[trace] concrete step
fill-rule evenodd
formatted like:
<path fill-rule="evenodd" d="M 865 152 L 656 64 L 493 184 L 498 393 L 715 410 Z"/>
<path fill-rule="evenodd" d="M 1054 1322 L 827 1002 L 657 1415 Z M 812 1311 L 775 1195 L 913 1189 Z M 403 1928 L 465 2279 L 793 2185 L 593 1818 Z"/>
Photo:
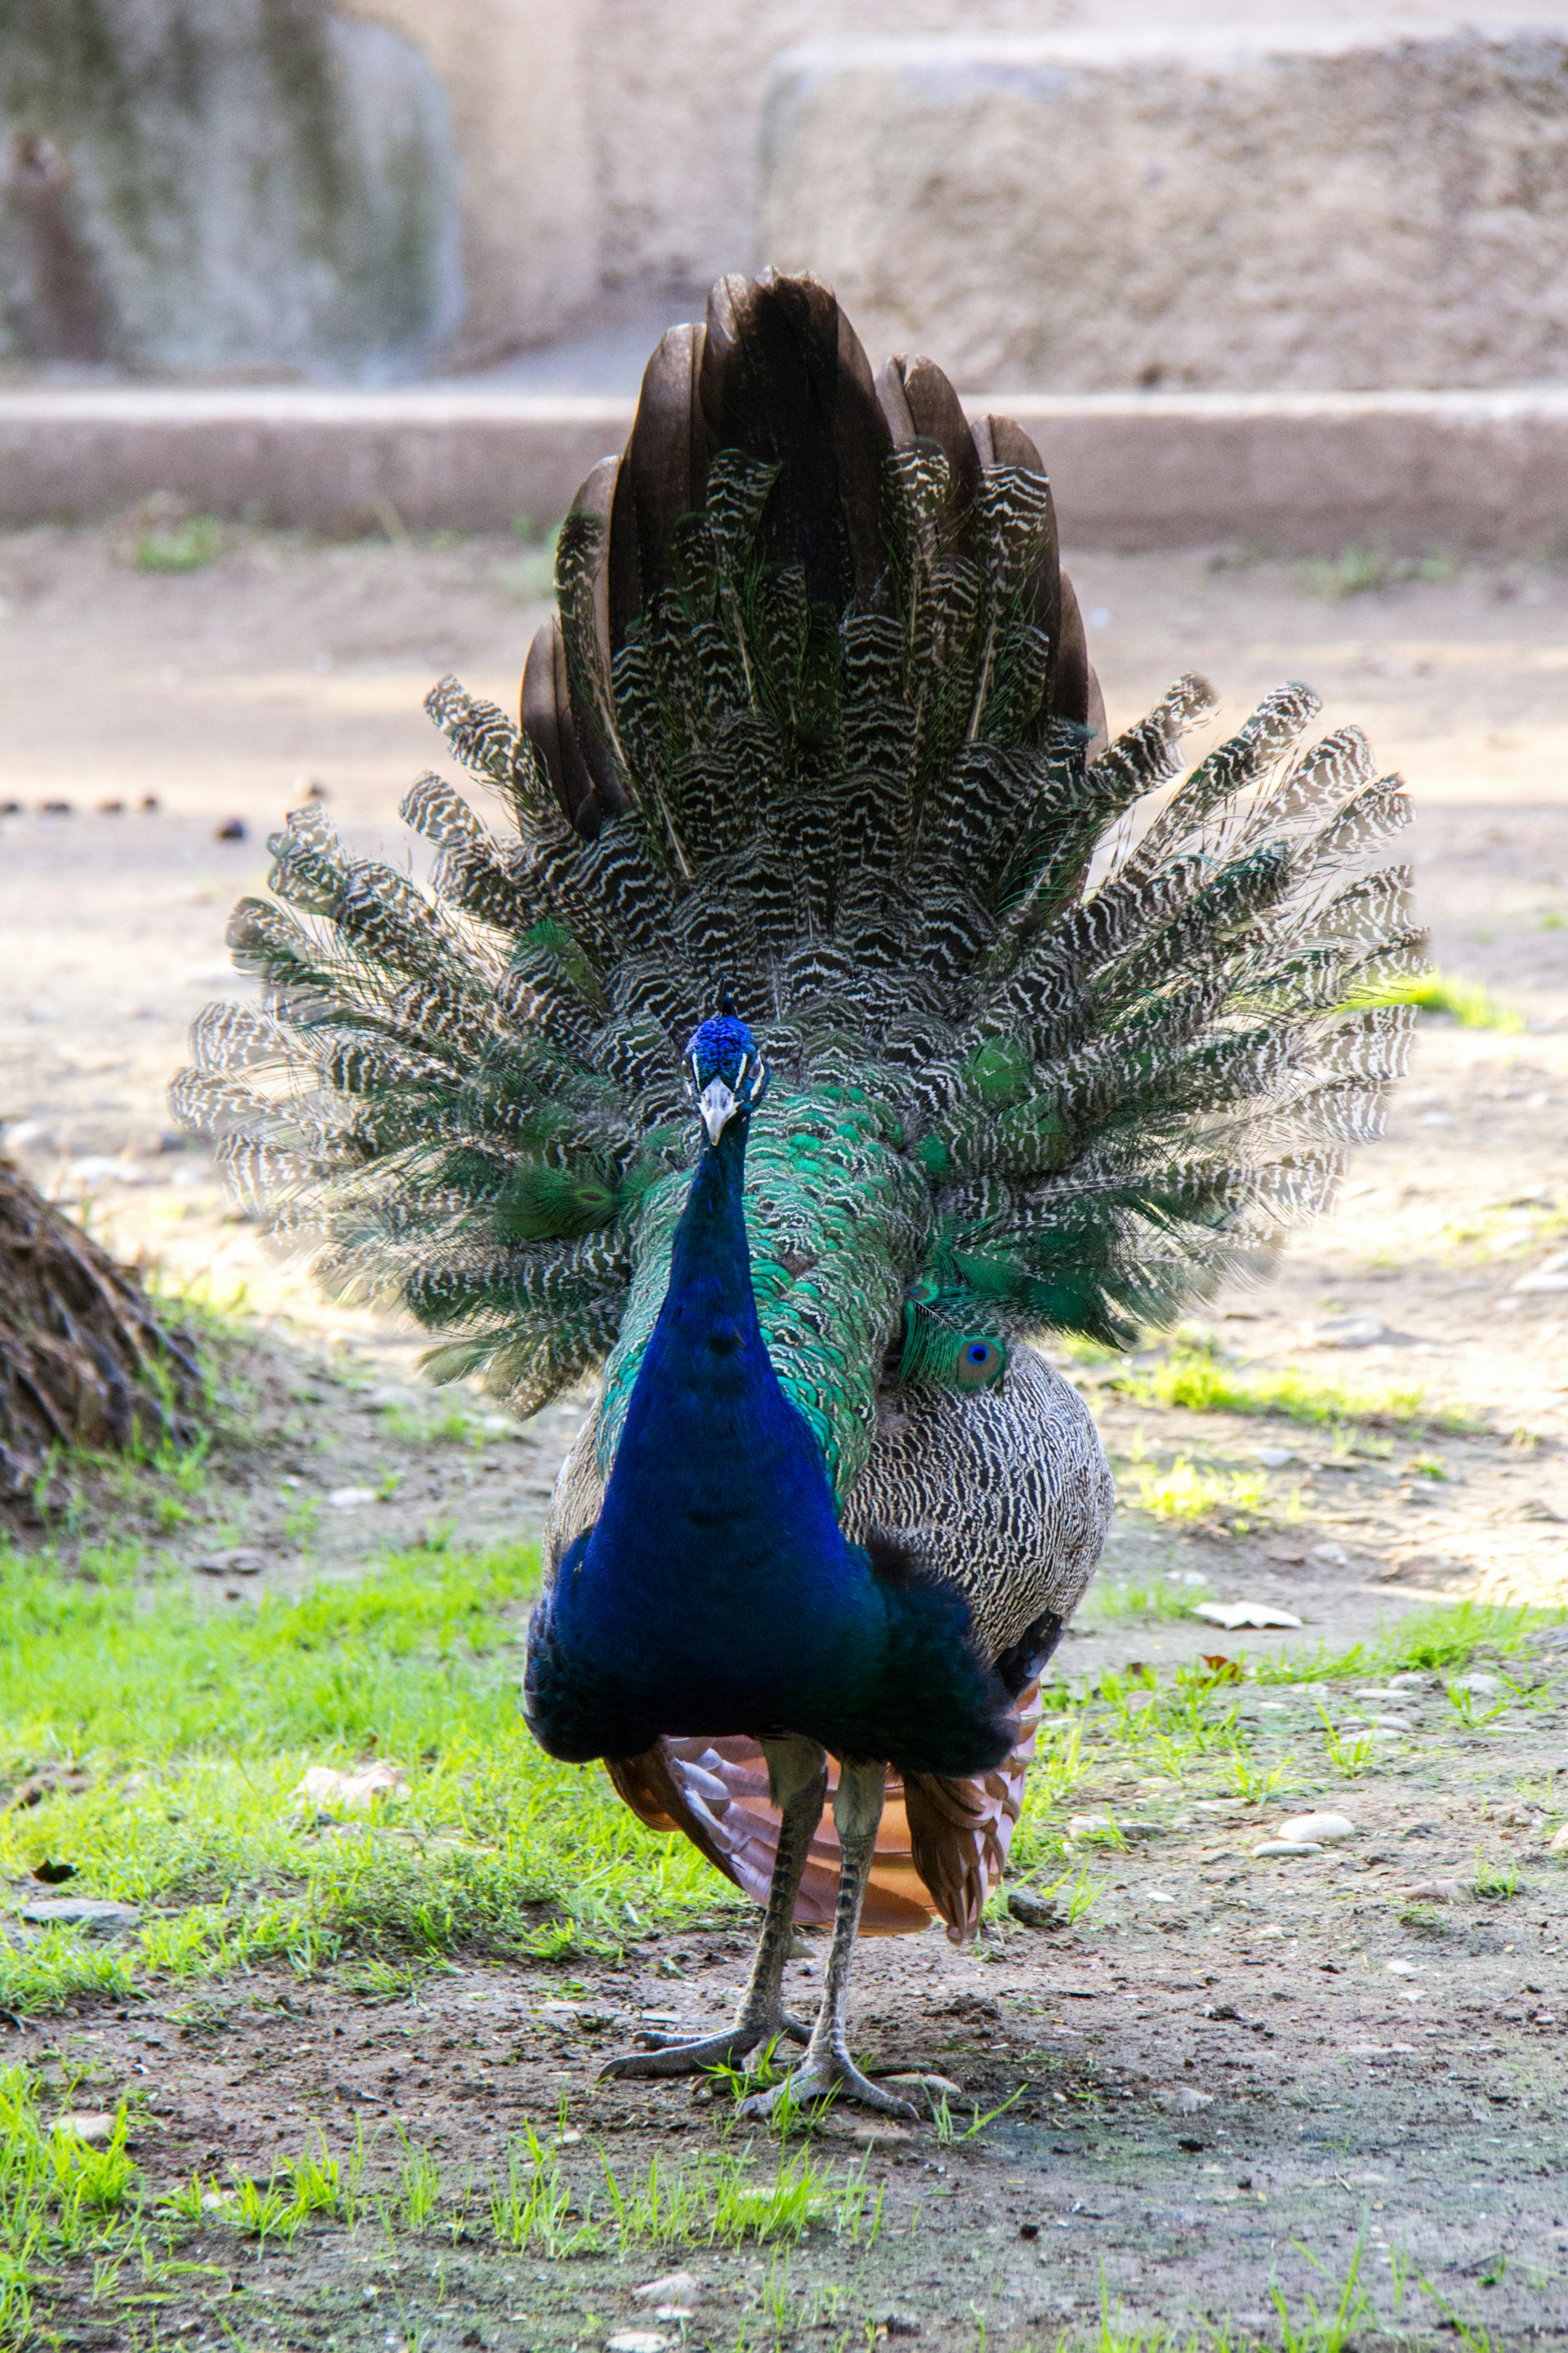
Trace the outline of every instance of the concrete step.
<path fill-rule="evenodd" d="M 1015 417 L 1033 434 L 1054 480 L 1065 537 L 1072 545 L 1121 550 L 1246 543 L 1274 554 L 1326 554 L 1363 543 L 1395 553 L 1568 554 L 1568 386 L 1534 389 L 1351 394 L 1003 394 L 969 399 L 972 415 L 994 409 Z M 626 398 L 441 388 L 357 392 L 265 388 L 181 389 L 116 386 L 0 393 L 0 527 L 104 518 L 158 491 L 175 493 L 196 511 L 334 535 L 365 529 L 491 531 L 554 521 L 596 459 L 624 443 L 634 408 Z"/>

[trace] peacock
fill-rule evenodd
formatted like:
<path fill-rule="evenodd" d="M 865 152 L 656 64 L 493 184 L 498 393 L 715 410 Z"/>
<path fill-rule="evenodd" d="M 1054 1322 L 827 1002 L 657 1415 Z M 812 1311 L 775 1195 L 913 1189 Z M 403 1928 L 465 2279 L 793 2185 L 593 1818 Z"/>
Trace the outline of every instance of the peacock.
<path fill-rule="evenodd" d="M 293 813 L 272 844 L 271 895 L 237 907 L 229 942 L 262 1000 L 206 1009 L 174 1098 L 251 1210 L 308 1247 L 336 1293 L 396 1305 L 433 1334 L 432 1377 L 481 1379 L 520 1416 L 595 1375 L 596 1395 L 556 1482 L 526 1661 L 526 1720 L 552 1757 L 603 1765 L 644 1823 L 682 1832 L 763 1908 L 761 1939 L 739 2012 L 717 2033 L 618 2057 L 613 2074 L 664 2077 L 805 2045 L 752 2112 L 832 2094 L 904 2112 L 852 2059 L 846 2005 L 856 1935 L 927 1927 L 970 1938 L 1005 1865 L 1051 1652 L 1094 1572 L 1113 1501 L 1106 1458 L 1079 1392 L 1041 1353 L 1052 1335 L 1122 1346 L 1263 1259 L 1284 1228 L 1326 1203 L 1348 1145 L 1374 1134 L 1412 1019 L 1391 986 L 1417 963 L 1405 869 L 1379 861 L 1408 805 L 1351 727 L 1300 747 L 1316 699 L 1286 683 L 1183 776 L 1178 744 L 1215 702 L 1194 676 L 1111 739 L 1037 448 L 1010 420 L 968 422 L 950 382 L 925 358 L 871 366 L 832 293 L 807 276 L 721 280 L 700 324 L 672 328 L 651 356 L 627 447 L 591 472 L 559 533 L 556 611 L 528 650 L 518 723 L 445 679 L 426 703 L 469 785 L 422 776 L 401 812 L 436 852 L 429 882 L 344 849 L 318 805 Z M 832 1925 L 819 2010 L 807 2028 L 783 2003 L 793 1925 Z"/>

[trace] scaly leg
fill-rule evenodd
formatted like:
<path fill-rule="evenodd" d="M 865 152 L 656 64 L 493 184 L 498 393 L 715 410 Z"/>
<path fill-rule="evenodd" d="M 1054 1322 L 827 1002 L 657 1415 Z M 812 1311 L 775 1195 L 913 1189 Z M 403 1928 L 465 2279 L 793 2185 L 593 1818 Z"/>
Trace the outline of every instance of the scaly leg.
<path fill-rule="evenodd" d="M 887 2115 L 917 2121 L 915 2107 L 873 2084 L 853 2064 L 846 2037 L 846 2006 L 850 1963 L 883 1805 L 887 1767 L 881 1760 L 843 1759 L 833 1809 L 842 1853 L 840 1885 L 822 2001 L 806 2052 L 784 2084 L 744 2101 L 742 2115 L 764 2118 L 784 2101 L 791 2107 L 835 2092 Z"/>
<path fill-rule="evenodd" d="M 763 1929 L 740 2013 L 732 2028 L 694 2043 L 669 2042 L 656 2049 L 617 2057 L 604 2068 L 601 2078 L 671 2077 L 727 2064 L 762 2051 L 784 2034 L 806 2042 L 807 2031 L 783 2009 L 783 1973 L 793 1935 L 794 1910 L 813 1838 L 823 1811 L 826 1785 L 826 1754 L 817 1744 L 796 1735 L 761 1742 L 768 1767 L 771 1797 L 781 1811 L 780 1832 Z"/>

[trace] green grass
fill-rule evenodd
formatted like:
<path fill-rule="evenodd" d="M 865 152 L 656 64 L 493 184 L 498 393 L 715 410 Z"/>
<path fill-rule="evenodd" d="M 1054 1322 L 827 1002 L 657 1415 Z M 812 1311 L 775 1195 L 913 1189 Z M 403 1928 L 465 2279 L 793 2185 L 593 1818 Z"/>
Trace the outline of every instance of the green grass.
<path fill-rule="evenodd" d="M 1568 1612 L 1559 1609 L 1464 1601 L 1432 1604 L 1410 1612 L 1377 1642 L 1353 1645 L 1342 1651 L 1299 1652 L 1258 1661 L 1259 1682 L 1316 1681 L 1378 1678 L 1403 1672 L 1454 1672 L 1468 1665 L 1480 1651 L 1494 1658 L 1517 1657 L 1528 1652 L 1539 1630 L 1568 1622 Z"/>
<path fill-rule="evenodd" d="M 1266 1509 L 1268 1482 L 1262 1472 L 1209 1470 L 1180 1455 L 1164 1470 L 1148 1463 L 1133 1463 L 1123 1480 L 1123 1498 L 1162 1522 L 1189 1525 L 1237 1513 L 1256 1516 Z"/>
<path fill-rule="evenodd" d="M 66 2254 L 91 2255 L 114 2243 L 114 2220 L 128 2201 L 136 2170 L 126 2150 L 127 2114 L 121 2105 L 107 2147 L 91 2147 L 71 2134 L 54 2129 L 40 2111 L 37 2087 L 29 2069 L 14 2063 L 0 2068 L 0 2346 L 24 2345 L 31 2336 L 36 2292 L 47 2279 L 47 2266 Z"/>
<path fill-rule="evenodd" d="M 71 1768 L 90 1781 L 0 1816 L 0 1872 L 16 1877 L 50 1854 L 78 1866 L 70 1892 L 110 1896 L 149 1908 L 138 1936 L 122 1951 L 52 1930 L 26 1953 L 0 1948 L 0 2007 L 48 2009 L 81 1991 L 120 1992 L 137 1976 L 192 1977 L 276 1956 L 308 1972 L 349 1951 L 396 1960 L 464 1948 L 549 1957 L 614 1949 L 629 1930 L 713 1914 L 741 1901 L 685 1842 L 647 1833 L 616 1798 L 603 1771 L 554 1764 L 528 1736 L 517 1705 L 525 1606 L 537 1577 L 537 1554 L 526 1547 L 479 1556 L 424 1549 L 389 1559 L 359 1582 L 318 1583 L 292 1601 L 271 1596 L 226 1612 L 180 1572 L 141 1573 L 129 1548 L 88 1547 L 74 1576 L 54 1557 L 0 1550 L 0 1788 Z M 293 1794 L 305 1767 L 374 1756 L 403 1765 L 411 1778 L 408 1799 L 323 1828 Z"/>
<path fill-rule="evenodd" d="M 1178 1345 L 1152 1367 L 1127 1371 L 1111 1385 L 1131 1402 L 1169 1409 L 1273 1417 L 1318 1425 L 1337 1423 L 1461 1429 L 1472 1426 L 1468 1416 L 1427 1407 L 1422 1388 L 1357 1387 L 1294 1368 L 1247 1370 L 1229 1363 L 1213 1348 Z"/>
<path fill-rule="evenodd" d="M 1153 1623 L 1178 1620 L 1189 1616 L 1194 1601 L 1202 1598 L 1209 1580 L 1204 1579 L 1201 1587 L 1162 1576 L 1146 1581 L 1100 1577 L 1091 1587 L 1076 1623 L 1106 1626 L 1128 1623 Z"/>
<path fill-rule="evenodd" d="M 488 2242 L 503 2254 L 546 2258 L 766 2244 L 793 2247 L 815 2232 L 864 2253 L 881 2231 L 882 2192 L 867 2180 L 867 2159 L 844 2167 L 820 2161 L 811 2148 L 742 2139 L 732 2130 L 691 2158 L 619 2171 L 601 2143 L 584 2140 L 569 2168 L 558 2148 L 531 2124 L 510 2143 L 490 2176 L 449 2178 L 440 2159 L 401 2132 L 336 2153 L 319 2127 L 300 2157 L 281 2160 L 263 2180 L 232 2168 L 226 2180 L 195 2175 L 155 2200 L 128 2147 L 129 2114 L 122 2103 L 107 2145 L 95 2147 L 54 2126 L 42 2110 L 37 2080 L 25 2065 L 0 2067 L 0 2344 L 8 2353 L 42 2341 L 43 2298 L 60 2280 L 62 2261 L 94 2263 L 94 2300 L 128 2301 L 118 2284 L 132 2265 L 159 2305 L 183 2276 L 220 2268 L 178 2261 L 179 2247 L 195 2232 L 231 2231 L 237 2240 L 288 2245 L 311 2226 L 394 2242 L 400 2238 Z"/>
<path fill-rule="evenodd" d="M 1479 985 L 1458 976 L 1430 972 L 1389 983 L 1384 988 L 1358 992 L 1351 1001 L 1358 1007 L 1407 1004 L 1426 1012 L 1446 1016 L 1465 1028 L 1522 1033 L 1527 1024 L 1517 1010 L 1500 1002 Z"/>
<path fill-rule="evenodd" d="M 52 1556 L 0 1550 L 0 1794 L 30 1776 L 58 1784 L 37 1803 L 0 1813 L 0 1873 L 18 1881 L 47 1855 L 76 1865 L 71 1894 L 102 1894 L 142 1906 L 140 1929 L 109 1944 L 57 1927 L 21 1950 L 0 1945 L 0 2009 L 31 2013 L 280 1961 L 305 1975 L 333 1967 L 366 2000 L 405 1998 L 418 1974 L 458 1952 L 550 1962 L 617 1951 L 626 1936 L 740 1909 L 742 1901 L 685 1840 L 647 1832 L 615 1796 L 604 1773 L 546 1759 L 523 1728 L 516 1704 L 523 1620 L 538 1563 L 526 1547 L 474 1556 L 427 1548 L 387 1559 L 359 1581 L 319 1582 L 298 1596 L 225 1609 L 172 1571 L 140 1572 L 128 1549 L 88 1547 L 75 1574 Z M 1241 1721 L 1235 1677 L 1201 1669 L 1051 1685 L 1015 1857 L 1020 1874 L 1058 1875 L 1067 1860 L 1064 1818 L 1107 1778 L 1142 1771 L 1180 1790 L 1253 1799 L 1280 1761 L 1278 1731 Z M 1267 1653 L 1257 1662 L 1258 1682 L 1342 1679 L 1414 1668 L 1453 1674 L 1477 1655 L 1520 1657 L 1552 1614 L 1466 1603 L 1414 1612 L 1383 1641 L 1332 1654 Z M 408 1797 L 324 1827 L 294 1794 L 305 1767 L 376 1756 L 405 1767 Z M 1186 1590 L 1159 1582 L 1117 1597 L 1129 1614 L 1163 1615 Z"/>
<path fill-rule="evenodd" d="M 147 1908 L 139 1934 L 110 1945 L 52 1930 L 23 1952 L 0 1947 L 0 2008 L 29 2011 L 191 1985 L 174 2016 L 198 2037 L 236 1999 L 209 1981 L 272 1956 L 374 2001 L 407 1999 L 449 1951 L 510 1956 L 614 1948 L 626 1926 L 683 1922 L 740 1902 L 685 1841 L 644 1832 L 597 1772 L 555 1767 L 532 1746 L 516 1714 L 520 1636 L 538 1564 L 524 1547 L 476 1556 L 430 1548 L 387 1559 L 364 1577 L 229 1609 L 124 1548 L 98 1546 L 76 1562 L 0 1550 L 0 1796 L 24 1776 L 87 1778 L 0 1816 L 0 1871 L 16 1879 L 46 1853 L 78 1864 L 71 1890 L 133 1898 Z M 714 2143 L 677 2160 L 626 2165 L 613 2141 L 563 2141 L 546 2120 L 461 2168 L 395 2132 L 333 2147 L 320 2133 L 262 2179 L 237 2172 L 160 2186 L 153 2132 L 138 2147 L 122 2107 L 107 2148 L 58 2134 L 37 2071 L 0 2068 L 0 2347 L 39 2344 L 55 2282 L 71 2273 L 162 2297 L 179 2288 L 183 2251 L 199 2230 L 204 2256 L 235 2243 L 219 2274 L 303 2238 L 347 2233 L 375 2248 L 414 2240 L 441 2261 L 456 2243 L 541 2263 L 592 2255 L 648 2264 L 681 2250 L 766 2246 L 778 2262 L 809 2241 L 865 2252 L 881 2230 L 881 2203 L 864 2165 L 828 2163 L 815 2144 L 750 2134 L 721 2100 Z M 1338 1778 L 1315 1720 L 1247 1715 L 1248 1685 L 1373 1678 L 1407 1667 L 1453 1674 L 1479 1655 L 1507 1661 L 1522 1693 L 1537 1630 L 1568 1614 L 1468 1604 L 1414 1612 L 1376 1644 L 1124 1671 L 1050 1684 L 1012 1863 L 1087 1936 L 1099 1936 L 1115 1895 L 1068 1847 L 1067 1816 L 1087 1808 L 1148 1823 L 1165 1797 L 1258 1808 L 1300 1784 L 1331 1796 Z M 401 1763 L 412 1782 L 407 1801 L 324 1833 L 292 1799 L 304 1767 L 375 1755 Z M 1341 2305 L 1332 2299 L 1291 2337 L 1300 2348 L 1338 2343 Z M 1512 1873 L 1477 1859 L 1477 1891 L 1506 1906 Z M 979 1957 L 1003 1957 L 1022 1929 L 998 1910 Z M 1107 2326 L 1100 2349 L 1134 2346 Z M 1154 1812 L 1126 1810 L 1134 1785 Z M 1163 1608 L 1163 1581 L 1137 1590 Z"/>
<path fill-rule="evenodd" d="M 1378 593 L 1391 586 L 1414 582 L 1442 583 L 1454 577 L 1455 566 L 1452 557 L 1440 554 L 1416 558 L 1401 558 L 1370 547 L 1352 544 L 1331 558 L 1308 561 L 1300 567 L 1300 581 L 1308 592 L 1336 602 L 1362 594 Z"/>
<path fill-rule="evenodd" d="M 138 570 L 166 575 L 186 574 L 207 566 L 218 558 L 224 544 L 224 528 L 220 519 L 208 515 L 197 515 L 176 524 L 156 527 L 145 533 L 136 543 L 134 561 Z"/>

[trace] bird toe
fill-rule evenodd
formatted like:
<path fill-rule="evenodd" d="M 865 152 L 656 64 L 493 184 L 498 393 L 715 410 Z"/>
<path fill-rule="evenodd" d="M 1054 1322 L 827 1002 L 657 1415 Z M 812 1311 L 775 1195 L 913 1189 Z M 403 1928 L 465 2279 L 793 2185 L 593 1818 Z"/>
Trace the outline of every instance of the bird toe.
<path fill-rule="evenodd" d="M 599 2080 L 676 2077 L 734 2064 L 746 2058 L 758 2064 L 784 2031 L 804 2042 L 808 2037 L 794 2021 L 771 2021 L 759 2024 L 742 2020 L 728 2031 L 694 2042 L 662 2041 L 654 2048 L 616 2056 L 601 2068 Z"/>
<path fill-rule="evenodd" d="M 881 2088 L 858 2069 L 846 2054 L 828 2053 L 805 2059 L 777 2085 L 752 2095 L 741 2104 L 739 2114 L 745 2118 L 780 2122 L 805 2106 L 834 2099 L 847 2100 L 910 2125 L 919 2122 L 918 2110 L 908 2101 Z"/>

